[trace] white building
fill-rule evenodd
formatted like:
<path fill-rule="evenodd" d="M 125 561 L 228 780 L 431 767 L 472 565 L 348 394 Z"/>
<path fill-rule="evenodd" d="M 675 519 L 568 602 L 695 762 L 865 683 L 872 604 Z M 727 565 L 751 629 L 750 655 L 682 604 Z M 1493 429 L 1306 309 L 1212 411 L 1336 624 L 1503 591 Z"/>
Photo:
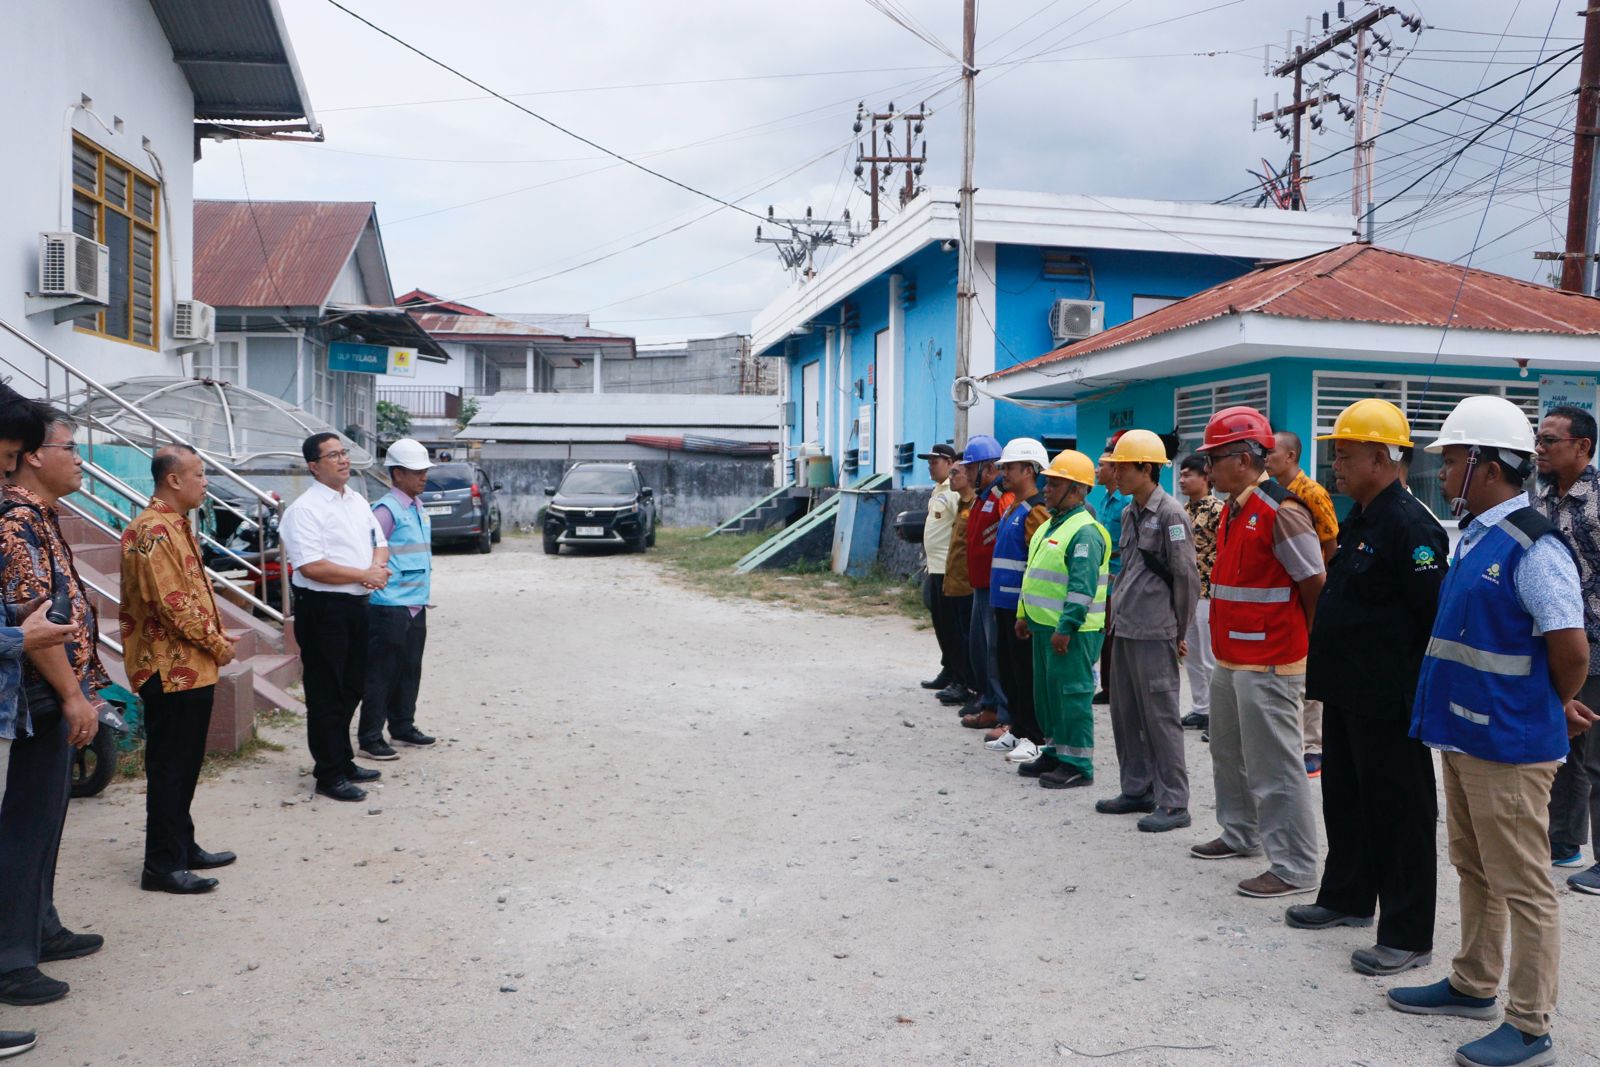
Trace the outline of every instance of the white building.
<path fill-rule="evenodd" d="M 209 137 L 321 137 L 275 0 L 20 0 L 0 5 L 0 63 L 8 89 L 0 130 L 10 157 L 0 173 L 0 323 L 22 333 L 97 380 L 184 373 L 183 341 L 174 336 L 174 307 L 192 296 L 193 163 Z M 59 368 L 46 377 L 44 357 L 0 325 L 0 358 L 14 373 L 13 385 L 26 392 L 58 392 L 67 386 Z M 41 233 L 73 234 L 54 243 L 82 269 L 63 280 L 90 298 L 40 296 Z"/>

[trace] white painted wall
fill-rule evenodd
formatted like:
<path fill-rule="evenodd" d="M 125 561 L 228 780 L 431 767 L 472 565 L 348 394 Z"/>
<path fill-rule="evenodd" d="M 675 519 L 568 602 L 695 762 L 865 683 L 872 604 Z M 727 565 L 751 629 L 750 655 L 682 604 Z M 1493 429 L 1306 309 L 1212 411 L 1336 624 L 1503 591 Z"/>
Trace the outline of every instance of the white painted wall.
<path fill-rule="evenodd" d="M 173 300 L 191 296 L 193 211 L 193 96 L 149 4 L 127 0 L 51 0 L 37 3 L 5 3 L 0 11 L 0 70 L 5 71 L 6 103 L 0 110 L 0 140 L 8 155 L 0 180 L 0 315 L 85 373 L 104 382 L 151 374 L 182 374 L 182 364 L 170 340 Z M 70 229 L 70 217 L 63 219 L 63 204 L 70 208 L 70 174 L 63 169 L 73 129 L 152 178 L 156 167 L 141 146 L 147 136 L 165 171 L 159 318 L 162 352 L 82 333 L 69 324 L 56 325 L 49 316 L 25 317 L 25 293 L 37 287 L 38 232 Z M 0 358 L 15 375 L 13 386 L 24 392 L 40 390 L 28 378 L 43 378 L 43 359 L 8 334 L 0 333 Z M 124 132 L 112 135 L 81 111 L 74 112 L 68 128 L 67 110 L 86 94 L 93 99 L 94 111 L 110 126 L 120 117 Z"/>
<path fill-rule="evenodd" d="M 996 369 L 996 341 L 991 323 L 998 322 L 996 286 L 993 280 L 997 276 L 996 255 L 997 244 L 989 242 L 979 242 L 974 249 L 976 264 L 973 280 L 974 295 L 978 306 L 973 309 L 969 358 L 969 374 L 979 380 Z M 980 396 L 977 404 L 968 410 L 968 435 L 994 434 L 996 402 Z"/>

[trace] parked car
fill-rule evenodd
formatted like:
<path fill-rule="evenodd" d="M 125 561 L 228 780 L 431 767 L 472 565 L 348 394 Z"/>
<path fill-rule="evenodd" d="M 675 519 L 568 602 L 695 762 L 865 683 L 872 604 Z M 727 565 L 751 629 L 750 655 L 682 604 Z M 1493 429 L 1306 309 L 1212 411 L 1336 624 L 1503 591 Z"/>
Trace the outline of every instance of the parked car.
<path fill-rule="evenodd" d="M 658 516 L 653 490 L 643 484 L 637 468 L 631 463 L 591 463 L 576 464 L 565 473 L 559 487 L 546 486 L 545 493 L 552 498 L 543 517 L 543 543 L 546 554 L 558 554 L 562 545 L 589 544 L 623 545 L 633 551 L 642 551 L 655 544 Z"/>
<path fill-rule="evenodd" d="M 501 487 L 491 482 L 483 470 L 474 464 L 465 462 L 449 462 L 435 465 L 429 471 L 421 501 L 431 521 L 433 544 L 467 541 L 473 543 L 480 553 L 490 553 L 492 544 L 501 542 L 501 512 L 495 495 Z"/>

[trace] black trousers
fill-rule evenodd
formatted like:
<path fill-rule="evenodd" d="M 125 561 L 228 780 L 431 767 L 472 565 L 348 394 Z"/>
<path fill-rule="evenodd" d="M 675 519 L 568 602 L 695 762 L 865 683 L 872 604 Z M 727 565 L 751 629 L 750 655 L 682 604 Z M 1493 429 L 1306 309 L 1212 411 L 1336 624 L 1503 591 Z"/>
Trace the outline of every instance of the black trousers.
<path fill-rule="evenodd" d="M 1597 846 L 1590 862 L 1600 862 L 1600 741 L 1593 740 L 1595 729 L 1571 737 L 1567 761 L 1559 766 L 1553 783 L 1548 810 L 1552 858 L 1581 849 L 1592 832 Z M 1600 703 L 1600 676 L 1590 676 L 1577 698 L 1592 709 Z"/>
<path fill-rule="evenodd" d="M 203 761 L 215 694 L 215 685 L 168 693 L 163 692 L 159 673 L 148 679 L 138 692 L 144 708 L 146 736 L 145 757 L 147 778 L 145 868 L 153 873 L 166 874 L 188 869 L 196 846 L 190 810 Z"/>
<path fill-rule="evenodd" d="M 1038 744 L 1044 740 L 1035 712 L 1032 641 L 1020 639 L 1015 634 L 1016 613 L 1014 609 L 1004 610 L 995 610 L 997 638 L 997 660 L 1001 687 L 1006 695 L 1012 733 Z"/>
<path fill-rule="evenodd" d="M 923 585 L 923 601 L 929 612 L 940 651 L 941 672 L 952 681 L 970 686 L 970 673 L 967 663 L 966 640 L 951 605 L 952 599 L 943 594 L 943 574 L 930 574 L 925 577 Z M 970 616 L 970 601 L 964 610 Z"/>
<path fill-rule="evenodd" d="M 941 589 L 941 604 L 947 616 L 947 623 L 957 644 L 954 659 L 959 668 L 959 680 L 970 690 L 976 690 L 976 681 L 968 653 L 972 610 L 972 595 L 956 596 L 943 595 Z"/>
<path fill-rule="evenodd" d="M 427 630 L 426 625 L 427 609 L 422 607 L 413 618 L 409 607 L 369 604 L 366 682 L 357 735 L 363 745 L 382 740 L 385 723 L 392 733 L 414 728 L 415 716 Z"/>
<path fill-rule="evenodd" d="M 1435 924 L 1437 804 L 1433 755 L 1426 746 L 1408 736 L 1409 723 L 1403 717 L 1377 717 L 1356 714 L 1329 702 L 1324 705 L 1322 795 L 1328 854 L 1317 904 L 1335 911 L 1365 917 L 1378 912 L 1377 944 L 1407 951 L 1431 951 Z"/>
<path fill-rule="evenodd" d="M 72 750 L 67 741 L 68 727 L 58 710 L 42 709 L 36 704 L 29 709 L 34 718 L 34 736 L 11 742 L 4 800 L 0 807 L 0 973 L 38 965 L 42 940 L 58 934 L 62 929 L 52 901 L 58 853 L 70 795 L 70 770 Z"/>
<path fill-rule="evenodd" d="M 307 735 L 316 783 L 324 786 L 346 775 L 353 766 L 353 750 L 350 734 L 353 716 L 364 695 L 368 638 L 367 597 L 295 588 L 294 632 L 301 655 L 307 711 Z"/>

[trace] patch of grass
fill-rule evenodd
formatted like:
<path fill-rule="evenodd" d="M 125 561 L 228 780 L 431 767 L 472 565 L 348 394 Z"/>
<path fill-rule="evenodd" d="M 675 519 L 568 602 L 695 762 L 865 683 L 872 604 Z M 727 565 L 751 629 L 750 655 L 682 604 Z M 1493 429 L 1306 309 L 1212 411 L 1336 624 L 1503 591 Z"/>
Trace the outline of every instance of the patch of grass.
<path fill-rule="evenodd" d="M 227 770 L 261 761 L 266 753 L 286 751 L 286 746 L 255 733 L 235 752 L 216 752 L 206 754 L 201 773 L 202 779 L 212 778 Z M 120 754 L 118 762 L 118 776 L 123 779 L 143 779 L 146 775 L 145 743 L 141 740 L 134 748 Z M 303 715 L 279 709 L 258 716 L 257 730 L 263 725 L 285 727 L 303 722 Z"/>
<path fill-rule="evenodd" d="M 871 573 L 859 578 L 835 575 L 824 563 L 803 563 L 787 569 L 737 574 L 733 564 L 772 535 L 770 531 L 705 538 L 706 528 L 661 528 L 656 548 L 645 557 L 667 567 L 685 583 L 719 596 L 739 596 L 834 614 L 869 615 L 899 614 L 927 625 L 927 616 L 917 584 L 875 567 Z"/>
<path fill-rule="evenodd" d="M 304 716 L 299 713 L 284 709 L 273 709 L 272 711 L 261 713 L 257 715 L 257 726 L 271 728 L 289 728 L 304 724 Z"/>

